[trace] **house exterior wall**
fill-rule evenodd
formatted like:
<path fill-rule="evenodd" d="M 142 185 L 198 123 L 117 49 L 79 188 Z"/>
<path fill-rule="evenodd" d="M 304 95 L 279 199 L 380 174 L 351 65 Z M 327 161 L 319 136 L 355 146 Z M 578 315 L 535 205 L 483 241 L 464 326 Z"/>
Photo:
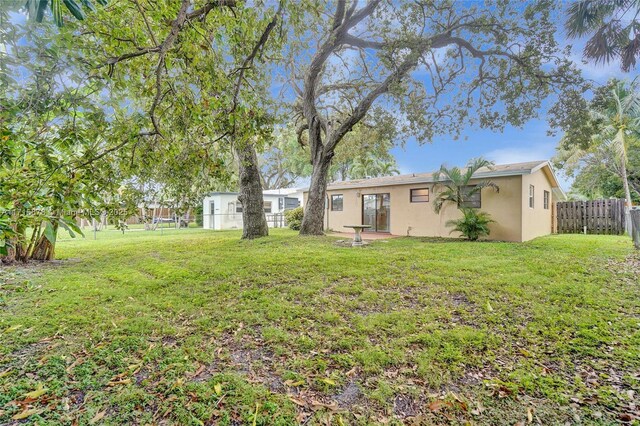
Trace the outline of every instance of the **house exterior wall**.
<path fill-rule="evenodd" d="M 343 194 L 343 211 L 332 211 L 330 201 L 326 204 L 325 217 L 325 228 L 340 232 L 351 231 L 343 226 L 362 223 L 362 195 L 390 193 L 390 233 L 394 235 L 413 236 L 455 237 L 460 234 L 450 233 L 451 227 L 446 226 L 447 221 L 460 218 L 461 213 L 456 206 L 449 203 L 445 204 L 440 214 L 436 214 L 433 207 L 435 196 L 434 183 L 425 184 L 404 184 L 389 186 L 327 190 L 327 197 L 331 201 L 331 195 Z M 540 170 L 530 175 L 516 175 L 490 178 L 500 187 L 499 193 L 490 188 L 483 189 L 481 195 L 481 210 L 490 214 L 495 223 L 490 224 L 491 233 L 487 239 L 507 241 L 525 241 L 552 232 L 552 206 L 547 210 L 543 210 L 543 190 L 552 191 L 550 182 L 544 171 Z M 429 188 L 429 202 L 417 203 L 410 203 L 410 188 Z M 534 209 L 528 208 L 528 187 L 531 182 L 535 187 L 536 204 Z M 305 204 L 309 193 L 304 193 Z M 478 180 L 472 180 L 470 184 L 475 184 Z"/>
<path fill-rule="evenodd" d="M 549 179 L 544 170 L 540 170 L 531 174 L 522 176 L 522 217 L 523 225 L 522 240 L 526 241 L 541 236 L 550 234 L 553 230 L 553 218 L 552 213 L 554 200 L 552 194 L 552 188 Z M 534 208 L 529 207 L 529 188 L 532 184 L 534 188 Z M 544 210 L 544 191 L 549 192 L 549 208 Z"/>

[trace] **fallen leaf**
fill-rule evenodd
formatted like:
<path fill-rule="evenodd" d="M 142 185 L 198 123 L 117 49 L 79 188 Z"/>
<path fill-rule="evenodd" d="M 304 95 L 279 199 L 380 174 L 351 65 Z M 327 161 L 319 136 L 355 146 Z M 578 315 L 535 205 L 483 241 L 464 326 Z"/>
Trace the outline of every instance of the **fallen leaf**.
<path fill-rule="evenodd" d="M 257 424 L 257 418 L 260 405 L 257 401 L 256 404 L 256 406 L 254 414 L 254 418 L 253 421 L 252 426 L 256 426 Z"/>
<path fill-rule="evenodd" d="M 519 348 L 519 351 L 523 356 L 527 357 L 531 357 L 531 353 L 525 349 L 523 348 Z"/>
<path fill-rule="evenodd" d="M 189 376 L 193 377 L 197 377 L 198 376 L 204 371 L 206 367 L 204 364 L 200 364 L 200 365 L 196 371 L 192 373 L 189 373 Z"/>
<path fill-rule="evenodd" d="M 129 384 L 132 382 L 131 379 L 126 379 L 122 380 L 116 381 L 111 381 L 106 384 L 109 386 L 113 386 L 120 385 Z"/>
<path fill-rule="evenodd" d="M 214 390 L 215 392 L 218 396 L 222 394 L 222 385 L 219 383 L 218 383 L 214 385 Z"/>
<path fill-rule="evenodd" d="M 484 408 L 480 402 L 478 400 L 476 403 L 476 408 L 473 410 L 471 410 L 471 414 L 477 416 L 481 414 L 484 410 Z"/>
<path fill-rule="evenodd" d="M 12 373 L 12 369 L 10 368 L 5 370 L 1 372 L 0 373 L 0 378 L 7 376 Z"/>
<path fill-rule="evenodd" d="M 38 409 L 25 409 L 25 410 L 19 413 L 14 415 L 12 418 L 14 420 L 18 420 L 25 419 L 32 415 L 41 413 L 44 410 Z"/>
<path fill-rule="evenodd" d="M 324 378 L 319 380 L 324 383 L 335 387 L 336 383 L 334 380 L 328 378 Z"/>
<path fill-rule="evenodd" d="M 628 413 L 620 413 L 618 417 L 620 421 L 629 422 L 633 420 L 634 420 L 634 416 Z"/>
<path fill-rule="evenodd" d="M 45 394 L 47 390 L 42 384 L 39 384 L 36 390 L 29 392 L 23 395 L 27 398 L 31 398 L 36 399 Z"/>
<path fill-rule="evenodd" d="M 67 373 L 71 374 L 73 369 L 80 364 L 84 362 L 84 361 L 78 358 L 71 364 L 66 368 Z"/>
<path fill-rule="evenodd" d="M 493 312 L 494 310 L 491 305 L 489 301 L 487 301 L 486 306 L 487 311 L 489 312 Z"/>
<path fill-rule="evenodd" d="M 101 419 L 105 417 L 106 413 L 106 410 L 102 410 L 104 411 L 99 412 L 91 419 L 89 423 L 92 424 L 94 424 L 101 420 Z"/>
<path fill-rule="evenodd" d="M 331 410 L 334 411 L 338 410 L 338 404 L 335 402 L 328 404 L 317 401 L 312 401 L 311 406 L 311 408 L 315 411 L 322 408 L 326 408 Z"/>
<path fill-rule="evenodd" d="M 533 409 L 528 407 L 527 414 L 528 423 L 532 423 L 533 421 Z"/>
<path fill-rule="evenodd" d="M 285 385 L 292 387 L 297 387 L 302 385 L 306 382 L 304 380 L 294 381 L 290 379 L 284 382 Z"/>
<path fill-rule="evenodd" d="M 303 400 L 295 397 L 291 395 L 289 395 L 289 400 L 295 404 L 302 407 L 306 407 L 307 405 L 307 403 Z"/>
<path fill-rule="evenodd" d="M 21 328 L 23 326 L 20 324 L 12 326 L 4 330 L 4 333 L 7 333 L 15 331 Z"/>
<path fill-rule="evenodd" d="M 437 400 L 432 402 L 428 405 L 428 407 L 431 411 L 436 412 L 440 410 L 445 407 L 451 407 L 452 404 L 449 402 L 441 400 Z"/>

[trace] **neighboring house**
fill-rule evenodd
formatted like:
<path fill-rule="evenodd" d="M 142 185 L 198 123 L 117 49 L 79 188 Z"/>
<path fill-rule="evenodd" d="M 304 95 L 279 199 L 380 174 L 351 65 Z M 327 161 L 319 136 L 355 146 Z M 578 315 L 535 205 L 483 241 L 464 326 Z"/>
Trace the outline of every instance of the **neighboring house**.
<path fill-rule="evenodd" d="M 368 232 L 389 233 L 393 235 L 414 236 L 455 237 L 456 233 L 450 234 L 451 228 L 446 226 L 446 221 L 462 217 L 457 205 L 446 202 L 439 215 L 434 211 L 433 200 L 438 188 L 434 180 L 434 173 L 417 173 L 413 174 L 364 179 L 328 184 L 325 220 L 325 228 L 340 232 L 348 232 L 344 225 L 364 224 L 373 226 Z M 472 200 L 468 200 L 468 204 L 490 214 L 495 223 L 490 224 L 491 233 L 488 239 L 510 241 L 524 241 L 553 232 L 555 202 L 565 198 L 548 160 L 514 164 L 496 165 L 490 170 L 486 168 L 478 170 L 470 184 L 488 178 L 499 186 L 499 193 L 489 187 L 484 189 Z M 305 189 L 304 196 L 305 203 L 309 193 Z"/>
<path fill-rule="evenodd" d="M 203 201 L 203 228 L 219 230 L 242 228 L 242 212 L 243 208 L 238 198 L 239 193 L 235 192 L 216 192 L 208 195 Z M 267 221 L 270 227 L 279 227 L 284 226 L 283 212 L 300 206 L 303 198 L 302 189 L 289 188 L 281 189 L 267 190 L 263 191 L 264 208 Z"/>

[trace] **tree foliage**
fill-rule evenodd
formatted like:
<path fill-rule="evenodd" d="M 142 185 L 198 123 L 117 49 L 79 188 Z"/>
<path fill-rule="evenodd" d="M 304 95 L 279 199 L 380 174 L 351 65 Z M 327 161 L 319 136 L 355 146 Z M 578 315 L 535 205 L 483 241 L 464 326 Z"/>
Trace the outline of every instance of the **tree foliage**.
<path fill-rule="evenodd" d="M 239 198 L 243 204 L 243 237 L 251 238 L 266 235 L 268 231 L 262 207 L 262 195 L 255 150 L 262 148 L 269 139 L 273 124 L 273 107 L 269 94 L 270 68 L 264 65 L 270 56 L 277 54 L 284 32 L 277 29 L 282 25 L 283 3 L 268 7 L 260 3 L 254 7 L 231 0 L 211 2 L 183 0 L 179 2 L 165 0 L 149 4 L 131 0 L 123 0 L 100 12 L 87 25 L 85 33 L 96 42 L 91 49 L 102 52 L 98 60 L 104 72 L 113 82 L 114 89 L 136 94 L 129 108 L 135 111 L 145 111 L 149 120 L 141 135 L 146 136 L 130 148 L 132 155 L 152 151 L 148 162 L 134 161 L 147 167 L 167 167 L 167 163 L 173 163 L 177 172 L 165 174 L 173 181 L 172 188 L 194 189 L 196 184 L 216 179 L 230 180 L 236 171 L 240 190 Z M 208 171 L 195 179 L 187 173 L 180 173 L 180 164 L 186 162 L 197 170 Z M 167 156 L 166 152 L 180 152 L 180 162 Z M 190 191 L 184 192 L 175 198 L 189 198 Z M 236 156 L 237 168 L 230 160 L 234 158 L 231 153 Z M 178 176 L 185 179 L 178 185 Z"/>
<path fill-rule="evenodd" d="M 73 36 L 69 31 L 58 32 L 49 25 L 42 25 L 35 29 L 32 24 L 19 25 L 7 21 L 11 29 L 5 33 L 4 43 L 7 48 L 3 70 L 3 84 L 0 93 L 0 120 L 2 139 L 0 148 L 0 216 L 5 225 L 12 229 L 11 235 L 4 233 L 5 261 L 34 259 L 47 260 L 53 258 L 58 228 L 66 229 L 73 237 L 80 232 L 74 221 L 79 217 L 94 217 L 109 209 L 113 216 L 126 216 L 130 203 L 131 192 L 122 186 L 121 159 L 116 156 L 116 148 L 121 142 L 135 137 L 135 122 L 129 122 L 129 126 L 116 126 L 119 116 L 107 116 L 108 102 L 100 96 L 105 86 L 100 80 L 90 78 L 90 71 L 82 57 L 76 55 L 70 41 Z"/>
<path fill-rule="evenodd" d="M 592 101 L 584 101 L 574 115 L 576 121 L 568 122 L 564 135 L 559 144 L 554 161 L 557 166 L 571 176 L 584 172 L 590 174 L 605 170 L 619 178 L 622 184 L 625 199 L 631 200 L 631 186 L 629 182 L 630 173 L 634 172 L 635 166 L 630 163 L 630 157 L 636 158 L 635 150 L 640 136 L 640 90 L 636 84 L 613 80 L 596 91 Z M 598 193 L 598 190 L 586 192 Z M 598 189 L 596 184 L 592 189 Z"/>
<path fill-rule="evenodd" d="M 337 148 L 329 172 L 330 181 L 342 181 L 367 177 L 375 177 L 395 174 L 399 173 L 395 157 L 390 153 L 393 143 L 381 132 L 377 129 L 362 125 L 356 125 Z M 283 188 L 294 186 L 300 180 L 311 176 L 313 169 L 309 159 L 309 152 L 305 140 L 301 146 L 296 136 L 295 129 L 290 126 L 286 126 L 275 131 L 272 144 L 261 156 L 260 160 L 263 183 L 266 189 Z"/>

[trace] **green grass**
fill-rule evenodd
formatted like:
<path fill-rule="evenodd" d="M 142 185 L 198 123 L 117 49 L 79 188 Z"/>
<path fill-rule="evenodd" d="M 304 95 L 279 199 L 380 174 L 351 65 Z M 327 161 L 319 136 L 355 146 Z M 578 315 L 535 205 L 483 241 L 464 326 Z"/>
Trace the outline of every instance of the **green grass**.
<path fill-rule="evenodd" d="M 628 238 L 605 236 L 552 236 L 525 243 L 480 243 L 412 238 L 390 239 L 356 249 L 335 244 L 335 238 L 302 238 L 287 230 L 272 230 L 270 238 L 240 242 L 238 231 L 216 232 L 189 229 L 157 232 L 100 232 L 97 239 L 62 241 L 57 247 L 58 263 L 0 269 L 0 424 L 12 423 L 18 413 L 30 414 L 24 422 L 38 424 L 244 424 L 268 425 L 311 424 L 464 424 L 567 423 L 610 424 L 636 415 L 640 390 L 640 262 Z"/>

